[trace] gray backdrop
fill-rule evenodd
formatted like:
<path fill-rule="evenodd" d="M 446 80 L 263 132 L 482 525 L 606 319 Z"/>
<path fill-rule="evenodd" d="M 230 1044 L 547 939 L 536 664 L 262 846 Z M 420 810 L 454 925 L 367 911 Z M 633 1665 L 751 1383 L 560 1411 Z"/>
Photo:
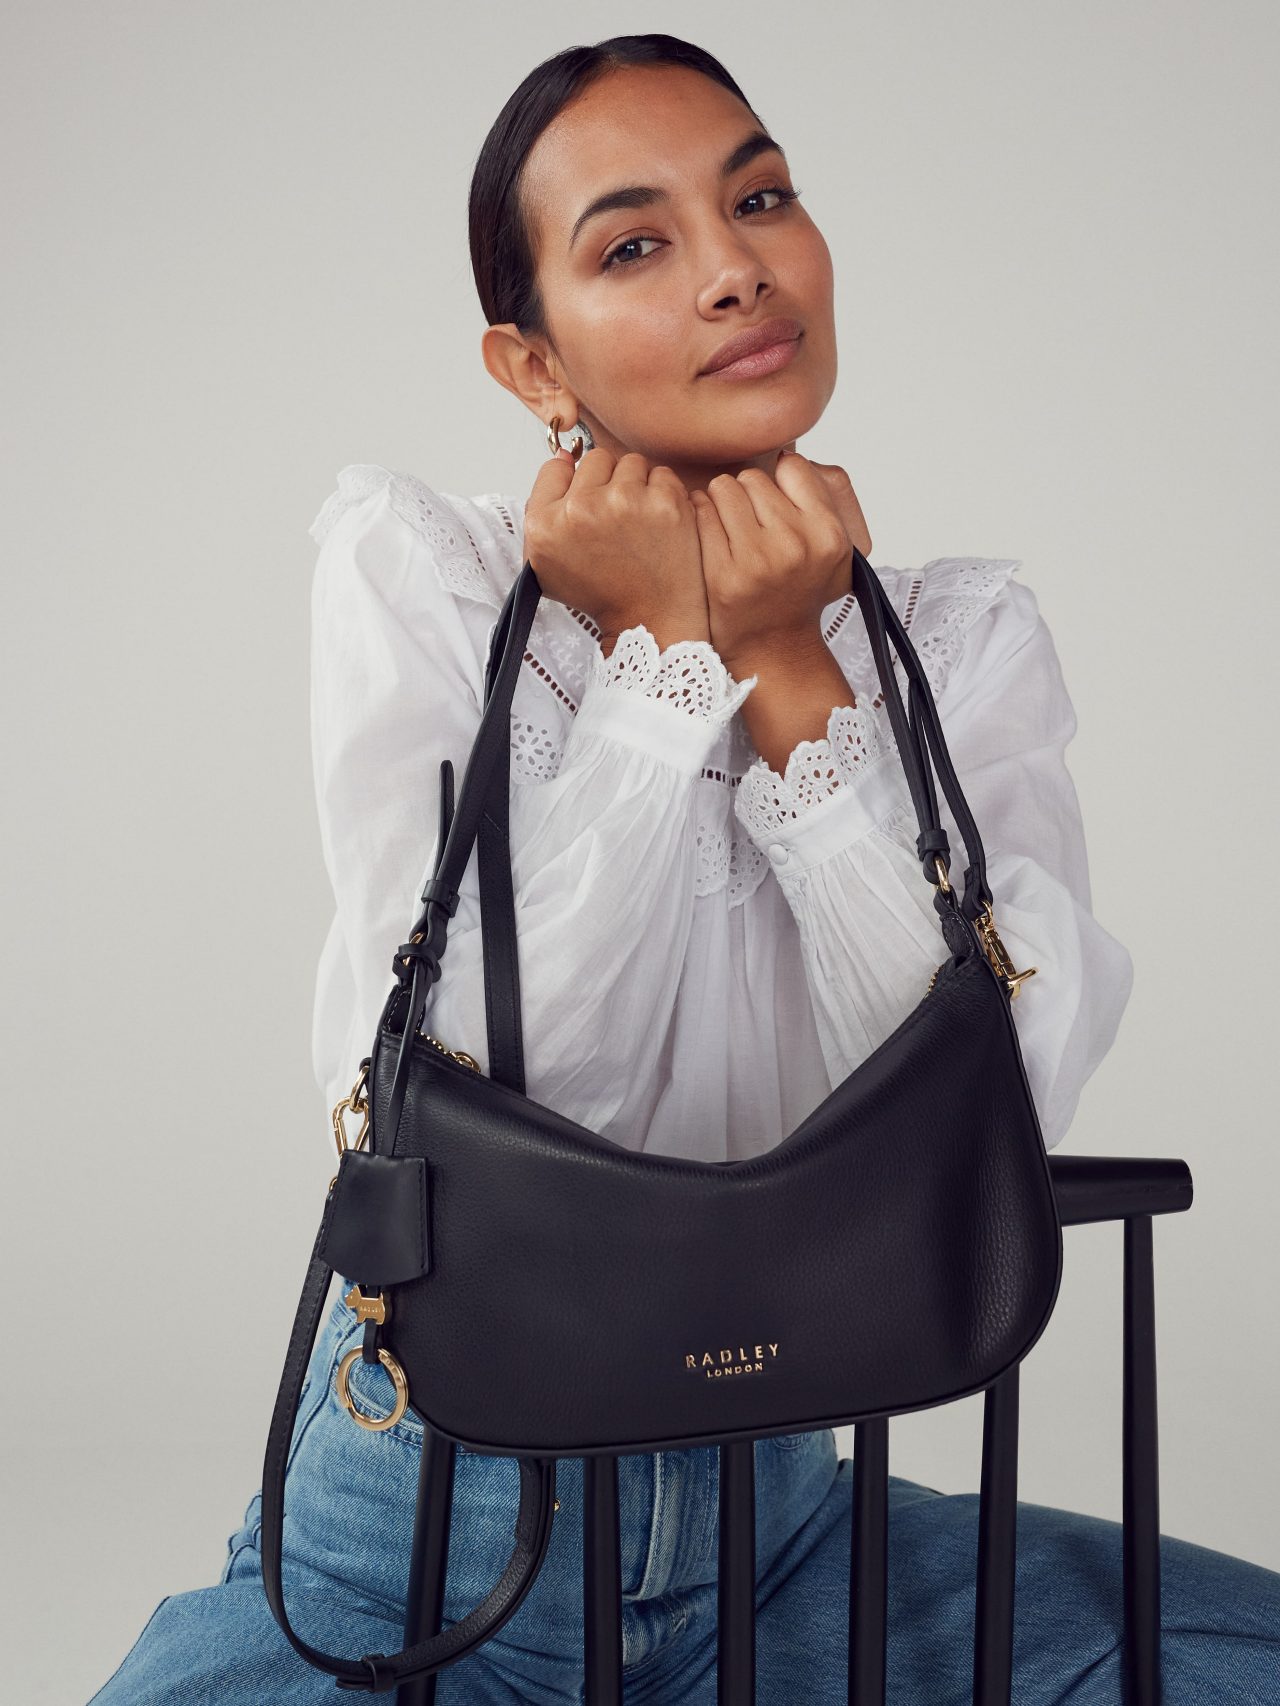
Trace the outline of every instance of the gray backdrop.
<path fill-rule="evenodd" d="M 1193 1212 L 1157 1225 L 1163 1528 L 1280 1568 L 1275 1467 L 1277 1242 L 1274 750 L 1276 394 L 1276 14 L 1260 5 L 825 5 L 486 7 L 13 3 L 4 19 L 5 648 L 5 1246 L 10 1276 L 3 1459 L 8 1678 L 15 1701 L 82 1702 L 106 1679 L 163 1595 L 212 1583 L 254 1488 L 290 1322 L 335 1156 L 309 1057 L 312 980 L 331 909 L 313 807 L 308 722 L 309 524 L 345 462 L 382 461 L 451 492 L 527 491 L 546 450 L 542 429 L 483 369 L 464 227 L 469 166 L 498 107 L 535 62 L 569 43 L 650 28 L 692 37 L 723 58 L 784 145 L 837 264 L 840 387 L 802 452 L 849 468 L 884 565 L 962 553 L 1019 556 L 1057 640 L 1080 724 L 1068 754 L 1088 826 L 1096 913 L 1135 956 L 1136 986 L 1115 1047 L 1084 1093 L 1067 1149 L 1186 1156 L 1197 1180 Z M 1023 1498 L 1120 1516 L 1120 1233 L 1073 1229 L 1057 1314 L 1023 1372 Z M 952 1491 L 977 1488 L 978 1399 L 894 1425 L 891 1469 Z"/>

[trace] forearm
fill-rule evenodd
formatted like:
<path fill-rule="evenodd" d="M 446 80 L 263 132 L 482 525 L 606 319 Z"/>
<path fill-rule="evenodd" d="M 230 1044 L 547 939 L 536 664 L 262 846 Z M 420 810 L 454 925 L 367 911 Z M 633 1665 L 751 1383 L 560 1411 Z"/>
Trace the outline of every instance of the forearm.
<path fill-rule="evenodd" d="M 856 706 L 856 695 L 820 632 L 802 641 L 779 642 L 767 656 L 756 659 L 724 660 L 737 680 L 754 673 L 758 682 L 739 710 L 756 751 L 779 775 L 784 773 L 789 755 L 800 741 L 821 739 L 826 735 L 831 711 L 838 705 Z"/>

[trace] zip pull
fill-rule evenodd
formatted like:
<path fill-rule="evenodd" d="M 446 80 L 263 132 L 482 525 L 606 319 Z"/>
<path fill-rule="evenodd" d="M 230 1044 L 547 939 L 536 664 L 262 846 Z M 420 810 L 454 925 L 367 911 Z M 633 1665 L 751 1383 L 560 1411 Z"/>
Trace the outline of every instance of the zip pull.
<path fill-rule="evenodd" d="M 478 1073 L 481 1069 L 478 1062 L 469 1054 L 462 1051 L 455 1051 L 449 1048 L 431 1034 L 419 1031 L 418 1035 L 421 1039 L 466 1067 Z"/>

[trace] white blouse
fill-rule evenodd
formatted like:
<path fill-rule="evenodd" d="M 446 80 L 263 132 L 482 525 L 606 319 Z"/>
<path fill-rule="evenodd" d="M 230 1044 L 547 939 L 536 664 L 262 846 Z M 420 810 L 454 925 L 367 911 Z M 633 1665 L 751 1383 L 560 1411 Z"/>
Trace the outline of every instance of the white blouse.
<path fill-rule="evenodd" d="M 823 610 L 823 632 L 859 704 L 833 709 L 824 738 L 799 742 L 780 777 L 754 752 L 738 709 L 757 680 L 735 681 L 709 641 L 681 641 L 662 650 L 644 626 L 625 631 L 606 660 L 591 617 L 542 597 L 512 704 L 511 836 L 528 1095 L 629 1148 L 720 1162 L 766 1151 L 794 1129 L 918 1004 L 948 951 L 914 844 L 917 826 L 858 604 L 852 591 Z M 320 833 L 337 909 L 319 960 L 312 1063 L 328 1107 L 346 1094 L 367 1053 L 436 856 L 440 760 L 451 758 L 459 790 L 480 717 L 489 633 L 523 560 L 521 498 L 440 494 L 412 475 L 362 463 L 345 468 L 309 531 L 319 547 L 312 592 L 312 738 Z M 938 558 L 917 569 L 875 567 L 924 663 L 961 785 L 983 838 L 996 925 L 1017 969 L 1036 966 L 1011 1008 L 1047 1147 L 1066 1133 L 1082 1087 L 1112 1043 L 1133 982 L 1129 952 L 1092 917 L 1086 846 L 1077 796 L 1063 753 L 1077 726 L 1050 631 L 1012 559 Z M 422 1029 L 488 1067 L 476 852 L 472 851 Z M 962 837 L 938 789 L 957 876 L 966 864 Z"/>

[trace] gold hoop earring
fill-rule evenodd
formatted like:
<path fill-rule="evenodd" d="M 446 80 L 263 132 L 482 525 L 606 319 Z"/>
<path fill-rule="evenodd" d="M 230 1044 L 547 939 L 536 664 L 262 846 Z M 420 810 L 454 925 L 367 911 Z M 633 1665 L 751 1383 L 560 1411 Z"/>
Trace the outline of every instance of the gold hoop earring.
<path fill-rule="evenodd" d="M 547 427 L 547 437 L 549 446 L 553 455 L 561 449 L 569 450 L 575 464 L 580 460 L 585 447 L 582 435 L 577 435 L 570 446 L 561 446 L 559 439 L 561 427 L 561 417 L 556 413 Z"/>

